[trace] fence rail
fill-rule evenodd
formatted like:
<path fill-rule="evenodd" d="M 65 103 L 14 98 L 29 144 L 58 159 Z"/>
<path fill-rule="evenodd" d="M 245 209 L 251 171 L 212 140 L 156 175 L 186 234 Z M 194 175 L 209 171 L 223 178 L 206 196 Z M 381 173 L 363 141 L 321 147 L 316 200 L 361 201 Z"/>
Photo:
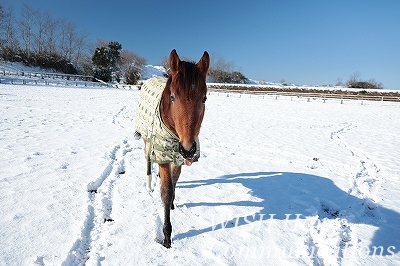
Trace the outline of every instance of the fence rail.
<path fill-rule="evenodd" d="M 53 85 L 58 86 L 62 85 L 67 86 L 97 86 L 104 87 L 109 85 L 102 84 L 98 82 L 94 82 L 92 76 L 73 75 L 69 74 L 58 73 L 21 71 L 13 69 L 6 69 L 4 66 L 3 69 L 0 69 L 0 74 L 4 77 L 0 79 L 0 83 L 6 84 L 41 85 Z"/>
<path fill-rule="evenodd" d="M 89 81 L 84 81 L 76 80 L 76 81 L 57 79 L 51 80 L 53 79 L 45 79 L 37 78 L 39 79 L 29 78 L 25 78 L 21 77 L 21 78 L 6 77 L 4 78 L 0 78 L 0 83 L 3 84 L 26 85 L 32 85 L 55 86 L 61 86 L 92 87 L 116 87 L 112 85 L 105 83 Z"/>
<path fill-rule="evenodd" d="M 313 99 L 321 99 L 325 101 L 327 99 L 352 100 L 385 101 L 400 102 L 400 93 L 395 92 L 391 93 L 377 92 L 373 94 L 365 93 L 361 93 L 357 94 L 353 93 L 349 93 L 345 91 L 331 91 L 327 92 L 322 90 L 319 93 L 318 90 L 311 90 L 313 91 L 308 93 L 306 89 L 298 90 L 284 89 L 286 90 L 279 90 L 270 88 L 266 89 L 249 89 L 245 88 L 237 89 L 226 88 L 222 85 L 217 86 L 213 85 L 207 87 L 212 91 L 232 93 L 252 94 L 263 95 L 269 95 L 299 97 Z"/>
<path fill-rule="evenodd" d="M 16 70 L 11 70 L 3 68 L 0 72 L 3 76 L 14 76 L 31 78 L 54 79 L 61 79 L 77 81 L 77 80 L 82 81 L 90 81 L 94 80 L 94 77 L 92 76 L 77 75 L 60 73 L 40 72 L 28 72 Z"/>
<path fill-rule="evenodd" d="M 212 83 L 207 85 L 210 91 L 233 93 L 256 94 L 282 96 L 301 97 L 311 99 L 319 98 L 324 100 L 329 99 L 342 99 L 377 101 L 387 101 L 400 102 L 400 93 L 396 92 L 385 92 L 365 90 L 340 90 L 312 89 L 293 87 L 278 88 L 274 86 L 263 85 L 263 86 L 256 85 L 246 86 L 239 84 L 234 85 L 230 84 L 218 84 Z M 128 89 L 129 90 L 138 87 L 133 85 L 111 84 L 96 79 L 92 76 L 73 75 L 69 74 L 41 72 L 26 72 L 18 70 L 11 70 L 3 67 L 3 69 L 0 68 L 0 75 L 4 75 L 2 79 L 0 76 L 0 84 L 34 85 L 57 86 L 96 87 L 103 87 Z"/>
<path fill-rule="evenodd" d="M 96 79 L 92 76 L 73 75 L 69 74 L 58 73 L 36 72 L 28 72 L 13 70 L 0 69 L 0 75 L 4 76 L 0 78 L 0 84 L 30 85 L 58 86 L 65 86 L 88 87 L 104 87 L 125 89 L 129 90 L 137 87 L 136 86 L 117 84 L 110 84 Z"/>

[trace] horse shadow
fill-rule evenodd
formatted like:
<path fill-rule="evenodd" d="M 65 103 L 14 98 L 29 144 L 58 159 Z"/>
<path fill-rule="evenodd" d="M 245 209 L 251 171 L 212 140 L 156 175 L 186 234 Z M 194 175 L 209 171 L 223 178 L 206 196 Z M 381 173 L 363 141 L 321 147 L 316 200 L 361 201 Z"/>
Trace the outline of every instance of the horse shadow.
<path fill-rule="evenodd" d="M 252 217 L 258 216 L 266 220 L 272 218 L 276 220 L 286 220 L 303 219 L 317 215 L 319 220 L 345 218 L 349 223 L 372 225 L 377 228 L 369 246 L 371 252 L 382 246 L 381 255 L 392 255 L 400 251 L 400 214 L 394 211 L 374 203 L 367 199 L 358 198 L 340 189 L 330 179 L 319 176 L 301 173 L 281 172 L 255 172 L 225 175 L 214 179 L 178 182 L 178 188 L 193 188 L 199 186 L 209 186 L 217 184 L 239 183 L 248 188 L 251 194 L 261 200 L 257 202 L 253 201 L 239 201 L 226 203 L 210 202 L 186 203 L 187 208 L 199 206 L 219 206 L 223 205 L 260 207 L 260 211 L 254 213 Z M 221 229 L 240 226 L 261 220 L 247 217 L 235 217 L 225 221 L 218 226 L 214 224 L 202 229 L 192 229 L 187 232 L 175 234 L 175 239 L 182 239 Z"/>

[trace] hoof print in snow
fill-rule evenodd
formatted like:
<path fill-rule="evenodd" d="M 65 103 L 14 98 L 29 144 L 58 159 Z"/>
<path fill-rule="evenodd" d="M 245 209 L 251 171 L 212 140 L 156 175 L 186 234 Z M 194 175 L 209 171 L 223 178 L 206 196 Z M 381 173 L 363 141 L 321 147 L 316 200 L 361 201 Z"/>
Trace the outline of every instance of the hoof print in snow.
<path fill-rule="evenodd" d="M 97 189 L 92 189 L 87 191 L 92 194 L 96 194 L 97 193 Z"/>
<path fill-rule="evenodd" d="M 111 218 L 104 218 L 104 223 L 109 222 L 114 222 L 115 220 Z"/>
<path fill-rule="evenodd" d="M 327 214 L 329 215 L 327 216 L 331 218 L 335 218 L 339 217 L 340 213 L 340 211 L 338 210 L 336 210 L 328 206 L 323 206 L 322 210 Z"/>
<path fill-rule="evenodd" d="M 312 169 L 316 169 L 317 168 L 317 164 L 316 166 L 313 162 L 312 165 L 309 167 Z M 319 160 L 319 158 L 317 157 L 313 157 L 313 159 L 311 159 L 315 162 L 318 162 Z"/>
<path fill-rule="evenodd" d="M 119 171 L 120 176 L 121 174 L 125 174 L 125 171 L 123 170 L 121 171 Z"/>

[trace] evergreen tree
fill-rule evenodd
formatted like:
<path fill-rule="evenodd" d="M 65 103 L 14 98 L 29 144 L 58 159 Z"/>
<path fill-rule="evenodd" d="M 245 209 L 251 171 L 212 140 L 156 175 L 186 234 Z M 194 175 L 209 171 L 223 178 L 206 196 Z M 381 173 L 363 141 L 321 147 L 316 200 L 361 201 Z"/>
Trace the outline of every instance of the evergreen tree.
<path fill-rule="evenodd" d="M 110 64 L 113 69 L 117 67 L 118 60 L 120 59 L 120 52 L 122 48 L 122 46 L 120 43 L 116 42 L 110 42 L 108 46 L 109 59 L 110 63 Z"/>
<path fill-rule="evenodd" d="M 117 42 L 109 42 L 108 46 L 100 47 L 96 48 L 92 60 L 94 67 L 94 77 L 103 81 L 108 82 L 112 80 L 112 73 L 118 71 L 117 67 L 117 63 L 120 58 L 120 51 L 123 47 Z"/>

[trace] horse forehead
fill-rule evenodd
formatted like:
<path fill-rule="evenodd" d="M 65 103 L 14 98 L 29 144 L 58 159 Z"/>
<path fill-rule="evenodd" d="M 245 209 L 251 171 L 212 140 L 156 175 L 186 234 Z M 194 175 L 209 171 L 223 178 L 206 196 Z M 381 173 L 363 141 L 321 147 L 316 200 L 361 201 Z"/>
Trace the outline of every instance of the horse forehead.
<path fill-rule="evenodd" d="M 171 86 L 172 91 L 173 91 L 179 95 L 184 95 L 191 99 L 192 98 L 196 98 L 201 96 L 205 93 L 207 89 L 205 84 L 202 84 L 201 80 L 196 80 L 198 81 L 176 83 L 175 86 Z"/>

